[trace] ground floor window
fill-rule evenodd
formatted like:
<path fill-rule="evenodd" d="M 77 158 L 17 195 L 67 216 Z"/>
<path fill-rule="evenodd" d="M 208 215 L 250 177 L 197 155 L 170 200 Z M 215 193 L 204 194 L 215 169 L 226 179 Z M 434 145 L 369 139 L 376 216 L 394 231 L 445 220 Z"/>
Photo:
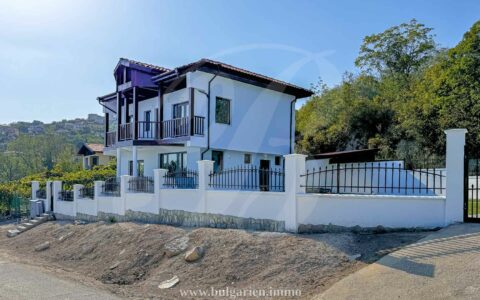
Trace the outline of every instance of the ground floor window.
<path fill-rule="evenodd" d="M 177 153 L 168 153 L 160 154 L 159 157 L 159 167 L 163 169 L 167 169 L 171 172 L 182 170 L 186 168 L 187 160 L 187 153 L 185 152 L 179 152 Z"/>
<path fill-rule="evenodd" d="M 279 166 L 280 164 L 281 166 L 282 157 L 280 156 L 275 156 L 275 165 Z"/>
<path fill-rule="evenodd" d="M 221 151 L 212 151 L 212 159 L 214 162 L 214 171 L 215 173 L 223 170 L 223 152 Z"/>
<path fill-rule="evenodd" d="M 144 161 L 142 160 L 137 160 L 137 166 L 138 176 L 140 177 L 144 176 Z M 128 171 L 130 176 L 133 176 L 133 162 L 134 161 L 130 160 L 129 163 Z"/>
<path fill-rule="evenodd" d="M 97 166 L 99 163 L 99 157 L 97 156 L 92 156 L 92 166 Z"/>

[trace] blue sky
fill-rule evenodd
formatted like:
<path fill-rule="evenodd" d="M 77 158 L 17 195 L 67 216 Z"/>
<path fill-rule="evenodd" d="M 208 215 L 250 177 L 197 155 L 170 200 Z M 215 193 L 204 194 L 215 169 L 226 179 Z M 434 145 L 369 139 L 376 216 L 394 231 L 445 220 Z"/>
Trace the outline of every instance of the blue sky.
<path fill-rule="evenodd" d="M 167 67 L 174 67 L 205 57 L 215 59 L 303 86 L 308 87 L 320 77 L 330 86 L 337 84 L 345 71 L 356 71 L 353 63 L 363 37 L 414 18 L 434 29 L 436 40 L 442 47 L 453 47 L 479 17 L 480 1 L 284 1 L 238 1 L 208 0 L 202 1 L 84 0 L 80 1 L 54 0 L 1 0 L 0 21 L 0 124 L 21 120 L 26 121 L 36 120 L 47 121 L 84 117 L 91 112 L 101 113 L 95 97 L 114 91 L 113 68 L 121 56 Z"/>

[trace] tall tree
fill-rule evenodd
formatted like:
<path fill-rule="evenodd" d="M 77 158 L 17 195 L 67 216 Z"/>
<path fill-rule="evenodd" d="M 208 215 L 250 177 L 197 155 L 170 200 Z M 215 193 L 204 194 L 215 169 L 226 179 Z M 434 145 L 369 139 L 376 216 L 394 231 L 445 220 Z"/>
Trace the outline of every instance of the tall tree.
<path fill-rule="evenodd" d="M 366 71 L 381 75 L 400 75 L 406 78 L 418 70 L 436 54 L 436 45 L 434 41 L 434 37 L 431 33 L 432 29 L 424 26 L 413 19 L 408 23 L 404 23 L 400 25 L 392 27 L 379 34 L 373 34 L 365 37 L 361 46 L 359 55 L 355 62 L 356 66 Z"/>

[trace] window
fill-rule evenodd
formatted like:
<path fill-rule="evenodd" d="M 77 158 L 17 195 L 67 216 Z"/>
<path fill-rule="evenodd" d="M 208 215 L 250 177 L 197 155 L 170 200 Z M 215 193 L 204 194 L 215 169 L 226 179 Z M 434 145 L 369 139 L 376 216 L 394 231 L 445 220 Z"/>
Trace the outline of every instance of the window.
<path fill-rule="evenodd" d="M 223 170 L 223 152 L 221 151 L 212 151 L 212 159 L 214 162 L 213 172 L 218 172 Z"/>
<path fill-rule="evenodd" d="M 225 124 L 230 124 L 231 120 L 230 113 L 230 101 L 231 100 L 218 97 L 216 98 L 215 115 L 215 119 L 216 123 Z"/>
<path fill-rule="evenodd" d="M 150 131 L 151 123 L 150 125 L 151 119 L 151 111 L 145 111 L 145 131 L 148 132 Z"/>
<path fill-rule="evenodd" d="M 251 154 L 244 154 L 244 164 L 250 164 L 251 162 Z"/>
<path fill-rule="evenodd" d="M 281 166 L 281 156 L 275 156 L 275 165 L 279 166 L 280 164 Z"/>
<path fill-rule="evenodd" d="M 92 166 L 97 166 L 99 163 L 99 157 L 97 156 L 92 156 Z"/>
<path fill-rule="evenodd" d="M 186 152 L 181 152 L 179 153 L 172 153 L 160 154 L 159 157 L 159 167 L 163 169 L 167 169 L 171 172 L 179 171 L 185 169 L 187 161 L 186 162 L 187 156 Z"/>
<path fill-rule="evenodd" d="M 182 103 L 174 104 L 173 107 L 173 112 L 172 112 L 174 120 L 175 119 L 188 117 L 188 110 L 189 106 L 188 102 L 184 102 Z"/>
<path fill-rule="evenodd" d="M 139 178 L 144 176 L 144 161 L 142 160 L 137 160 L 137 168 Z M 133 176 L 133 162 L 131 159 L 129 162 L 128 171 L 130 176 Z"/>

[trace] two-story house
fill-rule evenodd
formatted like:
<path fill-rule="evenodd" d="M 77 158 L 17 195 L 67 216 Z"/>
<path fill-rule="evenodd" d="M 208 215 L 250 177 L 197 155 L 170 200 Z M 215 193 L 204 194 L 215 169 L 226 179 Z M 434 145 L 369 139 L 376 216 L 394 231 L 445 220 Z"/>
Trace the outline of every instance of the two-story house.
<path fill-rule="evenodd" d="M 155 168 L 167 168 L 171 170 L 187 169 L 196 170 L 198 160 L 206 159 L 215 161 L 214 171 L 241 165 L 254 165 L 264 169 L 283 166 L 283 155 L 292 153 L 294 148 L 295 122 L 295 100 L 313 95 L 311 91 L 297 86 L 213 60 L 205 59 L 172 69 L 165 68 L 122 58 L 114 69 L 114 76 L 116 81 L 115 92 L 98 98 L 99 103 L 104 107 L 105 119 L 105 154 L 117 156 L 117 175 L 152 176 Z"/>

